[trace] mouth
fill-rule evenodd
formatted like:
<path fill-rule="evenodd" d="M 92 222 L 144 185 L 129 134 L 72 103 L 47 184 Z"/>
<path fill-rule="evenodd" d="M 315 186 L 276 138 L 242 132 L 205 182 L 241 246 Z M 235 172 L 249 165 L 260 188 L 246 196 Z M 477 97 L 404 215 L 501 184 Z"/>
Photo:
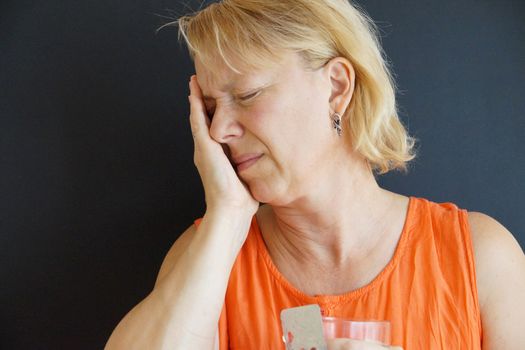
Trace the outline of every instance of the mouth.
<path fill-rule="evenodd" d="M 236 168 L 238 173 L 242 171 L 247 169 L 257 162 L 263 155 L 261 154 L 255 155 L 247 155 L 240 158 L 235 161 Z"/>

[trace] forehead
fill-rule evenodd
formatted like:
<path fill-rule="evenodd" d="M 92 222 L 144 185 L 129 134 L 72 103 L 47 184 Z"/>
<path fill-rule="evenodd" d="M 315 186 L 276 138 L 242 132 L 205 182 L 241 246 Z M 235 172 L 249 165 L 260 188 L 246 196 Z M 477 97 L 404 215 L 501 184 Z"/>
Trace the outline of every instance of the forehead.
<path fill-rule="evenodd" d="M 209 63 L 205 63 L 195 56 L 195 68 L 198 82 L 205 95 L 217 92 L 226 92 L 239 89 L 255 87 L 254 85 L 267 83 L 272 80 L 281 79 L 292 71 L 301 68 L 301 62 L 298 54 L 288 53 L 281 56 L 277 62 L 260 67 L 251 67 L 246 64 L 238 64 L 236 61 L 231 64 L 240 71 L 238 73 L 231 68 L 221 59 L 216 59 Z"/>
<path fill-rule="evenodd" d="M 195 59 L 195 69 L 198 81 L 201 88 L 224 91 L 230 90 L 237 82 L 243 78 L 247 74 L 240 74 L 234 71 L 222 62 L 217 60 L 212 63 L 203 63 L 197 56 Z"/>

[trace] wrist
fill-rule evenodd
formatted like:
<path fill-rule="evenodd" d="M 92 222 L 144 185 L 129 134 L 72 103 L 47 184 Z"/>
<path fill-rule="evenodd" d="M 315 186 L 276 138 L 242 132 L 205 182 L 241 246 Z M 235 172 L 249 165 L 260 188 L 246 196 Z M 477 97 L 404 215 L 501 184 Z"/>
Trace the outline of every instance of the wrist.
<path fill-rule="evenodd" d="M 225 205 L 212 206 L 208 205 L 204 216 L 233 223 L 250 222 L 257 211 L 258 207 L 253 208 L 250 206 L 223 206 Z"/>
<path fill-rule="evenodd" d="M 203 236 L 203 239 L 208 241 L 213 245 L 221 246 L 221 250 L 224 252 L 232 251 L 234 259 L 235 258 L 243 244 L 248 234 L 253 216 L 237 211 L 226 210 L 223 208 L 219 210 L 214 210 L 208 209 L 203 217 L 203 219 L 198 229 L 203 229 L 203 232 L 214 233 Z"/>

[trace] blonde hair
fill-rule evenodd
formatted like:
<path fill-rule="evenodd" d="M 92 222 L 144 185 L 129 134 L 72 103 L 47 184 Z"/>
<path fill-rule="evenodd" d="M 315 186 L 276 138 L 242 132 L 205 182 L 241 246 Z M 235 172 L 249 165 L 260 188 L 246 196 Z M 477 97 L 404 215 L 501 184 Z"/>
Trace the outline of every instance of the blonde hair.
<path fill-rule="evenodd" d="M 179 39 L 184 38 L 193 59 L 197 57 L 205 64 L 210 64 L 218 54 L 231 69 L 239 73 L 245 68 L 262 67 L 278 63 L 281 54 L 292 51 L 301 54 L 308 69 L 320 68 L 333 57 L 344 57 L 350 61 L 355 71 L 355 90 L 350 104 L 342 117 L 350 131 L 353 148 L 366 158 L 375 174 L 383 174 L 395 169 L 407 172 L 407 163 L 415 157 L 414 145 L 416 140 L 409 136 L 398 116 L 395 95 L 395 84 L 379 40 L 377 27 L 364 11 L 344 0 L 224 0 L 213 4 L 195 13 L 184 16 L 166 25 L 178 24 L 179 28 Z M 235 67 L 232 62 L 243 62 L 243 68 Z"/>

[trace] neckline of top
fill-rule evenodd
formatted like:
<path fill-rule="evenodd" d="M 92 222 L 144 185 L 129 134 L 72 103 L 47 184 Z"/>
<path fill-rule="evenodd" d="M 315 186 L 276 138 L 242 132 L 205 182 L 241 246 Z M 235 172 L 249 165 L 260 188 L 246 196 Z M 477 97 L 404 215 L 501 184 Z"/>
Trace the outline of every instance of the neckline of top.
<path fill-rule="evenodd" d="M 304 293 L 293 285 L 282 275 L 273 262 L 268 251 L 266 244 L 263 239 L 255 214 L 253 218 L 252 225 L 256 238 L 257 251 L 275 279 L 284 288 L 297 297 L 301 299 L 306 303 L 324 305 L 333 304 L 337 304 L 355 299 L 365 294 L 380 284 L 391 272 L 397 265 L 404 253 L 410 237 L 410 232 L 416 221 L 418 198 L 410 196 L 404 223 L 397 245 L 392 258 L 374 279 L 366 285 L 359 288 L 342 294 L 334 295 L 318 295 L 312 296 Z"/>

